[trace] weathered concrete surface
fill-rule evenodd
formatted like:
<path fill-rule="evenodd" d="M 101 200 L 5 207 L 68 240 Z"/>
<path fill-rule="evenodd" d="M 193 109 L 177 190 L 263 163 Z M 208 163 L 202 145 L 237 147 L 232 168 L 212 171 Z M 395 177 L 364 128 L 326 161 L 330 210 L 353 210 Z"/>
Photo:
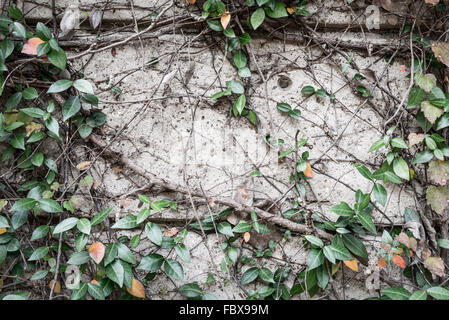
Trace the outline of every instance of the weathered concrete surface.
<path fill-rule="evenodd" d="M 345 73 L 340 72 L 347 61 L 339 55 L 326 56 L 318 48 L 274 40 L 253 39 L 250 66 L 253 78 L 244 81 L 247 90 L 249 107 L 256 112 L 260 122 L 257 130 L 245 119 L 231 117 L 232 103 L 225 98 L 215 101 L 208 97 L 224 88 L 225 81 L 238 78 L 229 53 L 225 54 L 222 47 L 207 49 L 207 43 L 190 34 L 184 35 L 162 35 L 157 38 L 134 43 L 97 53 L 93 57 L 86 55 L 73 61 L 73 65 L 95 84 L 95 91 L 100 99 L 100 109 L 109 116 L 103 136 L 108 139 L 130 121 L 129 126 L 112 146 L 153 174 L 178 184 L 203 189 L 208 197 L 233 197 L 238 187 L 244 186 L 254 199 L 278 199 L 290 188 L 289 178 L 295 161 L 291 154 L 282 164 L 278 160 L 278 153 L 268 149 L 264 140 L 267 134 L 285 141 L 280 151 L 295 147 L 295 132 L 299 129 L 299 139 L 308 138 L 308 145 L 299 151 L 310 150 L 310 162 L 322 159 L 316 166 L 315 176 L 307 185 L 307 194 L 302 204 L 327 220 L 337 218 L 328 208 L 342 201 L 354 204 L 354 193 L 350 188 L 369 193 L 372 184 L 358 173 L 352 163 L 362 163 L 374 170 L 381 163 L 379 155 L 367 153 L 371 144 L 382 136 L 382 114 L 393 105 L 391 99 L 379 90 L 374 91 L 371 101 L 375 109 L 366 105 L 354 114 L 364 99 L 345 83 L 345 75 L 351 80 L 356 72 L 351 68 Z M 173 198 L 179 202 L 179 212 L 169 211 L 153 215 L 167 220 L 163 226 L 168 228 L 176 224 L 169 219 L 195 219 L 195 214 L 187 197 L 168 193 L 153 193 L 147 190 L 147 181 L 128 170 L 113 170 L 113 164 L 100 160 L 91 174 L 100 182 L 96 190 L 113 200 L 115 218 L 139 213 L 137 194 L 144 193 L 154 199 Z M 224 256 L 217 240 L 225 236 L 212 234 L 205 240 L 211 249 L 211 257 L 200 234 L 189 233 L 186 242 L 187 247 L 192 248 L 192 262 L 183 264 L 186 274 L 186 281 L 204 282 L 210 272 L 219 280 L 208 291 L 223 299 L 242 299 L 242 293 L 233 280 L 225 287 L 224 279 L 232 280 L 228 274 L 220 271 L 219 266 Z M 353 60 L 360 69 L 372 69 L 378 76 L 386 68 L 385 75 L 380 82 L 382 87 L 387 88 L 396 96 L 402 96 L 408 85 L 407 73 L 399 70 L 404 62 L 398 59 L 387 69 L 387 62 L 376 56 L 369 56 L 348 50 L 344 53 Z M 410 192 L 387 183 L 389 197 L 384 213 L 396 223 L 402 223 L 402 214 L 405 208 L 416 206 Z M 277 247 L 273 256 L 281 259 L 284 251 L 288 255 L 297 273 L 305 265 L 307 257 L 299 237 L 294 237 L 284 245 L 283 251 Z M 105 12 L 105 20 L 128 21 L 133 16 L 128 1 L 113 1 L 115 10 Z M 160 275 L 152 283 L 151 292 L 161 299 L 179 297 L 164 276 Z M 343 26 L 353 19 L 355 13 L 349 11 L 330 14 L 322 10 L 320 23 Z M 369 296 L 363 286 L 363 272 L 347 284 L 346 298 L 363 298 Z M 336 95 L 334 100 L 303 96 L 300 91 L 307 84 Z M 147 16 L 156 1 L 136 1 L 134 3 L 134 14 L 137 20 Z M 276 104 L 284 101 L 303 113 L 300 119 L 287 118 L 277 110 Z M 334 39 L 337 35 L 350 40 L 359 37 L 359 33 L 327 33 L 322 36 Z M 31 9 L 34 4 L 26 2 L 30 15 L 51 17 L 49 9 L 37 12 Z M 274 270 L 274 265 L 279 266 L 280 260 L 265 259 L 257 262 Z M 271 183 L 261 177 L 251 178 L 248 174 L 258 167 Z M 288 209 L 294 195 L 289 193 L 283 202 L 281 211 Z M 136 251 L 146 252 L 156 248 L 144 241 Z M 292 83 L 286 88 L 280 88 L 279 77 L 288 77 Z M 78 2 L 87 10 L 99 3 L 87 0 Z M 83 25 L 74 37 L 93 32 Z M 377 223 L 384 223 L 388 221 L 378 212 L 374 212 Z M 364 34 L 367 40 L 382 41 L 376 34 Z M 341 8 L 339 1 L 324 3 L 326 7 Z M 84 150 L 85 159 L 82 152 L 77 153 L 79 161 L 88 160 L 89 153 Z M 208 216 L 207 208 L 199 205 L 197 214 Z M 123 93 L 117 97 L 110 89 L 116 85 Z M 368 79 L 360 82 L 369 89 L 375 82 Z M 152 57 L 160 58 L 159 64 L 152 65 L 148 63 Z M 58 1 L 58 7 L 62 8 L 73 1 Z M 265 85 L 258 73 L 258 67 L 267 80 Z M 292 284 L 295 276 L 292 271 L 287 283 Z M 211 208 L 216 214 L 223 208 L 216 206 Z M 393 38 L 393 35 L 382 35 L 382 39 Z M 83 51 L 72 48 L 73 55 Z"/>

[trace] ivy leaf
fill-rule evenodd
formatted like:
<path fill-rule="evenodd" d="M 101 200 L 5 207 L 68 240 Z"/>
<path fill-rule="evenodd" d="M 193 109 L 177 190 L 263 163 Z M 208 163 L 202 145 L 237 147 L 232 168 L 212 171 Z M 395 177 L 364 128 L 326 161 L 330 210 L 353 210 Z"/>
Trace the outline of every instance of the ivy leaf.
<path fill-rule="evenodd" d="M 230 237 L 233 237 L 234 235 L 232 231 L 232 229 L 231 225 L 227 222 L 221 222 L 217 227 L 219 232 Z"/>
<path fill-rule="evenodd" d="M 103 289 L 100 285 L 91 283 L 88 283 L 88 291 L 90 295 L 94 298 L 98 300 L 104 300 L 105 298 Z"/>
<path fill-rule="evenodd" d="M 403 179 L 408 180 L 410 179 L 410 175 L 409 168 L 406 162 L 403 158 L 399 157 L 393 160 L 393 170 L 396 175 Z"/>
<path fill-rule="evenodd" d="M 184 296 L 188 298 L 194 298 L 199 297 L 204 294 L 202 290 L 197 283 L 189 283 L 182 286 L 178 289 L 180 293 Z"/>
<path fill-rule="evenodd" d="M 166 275 L 175 280 L 184 281 L 184 273 L 183 269 L 181 265 L 178 261 L 171 259 L 166 259 L 164 263 L 164 270 L 166 274 Z"/>
<path fill-rule="evenodd" d="M 148 255 L 142 258 L 139 265 L 138 264 L 137 269 L 151 272 L 155 272 L 159 270 L 162 265 L 164 261 L 164 259 L 162 255 L 156 254 L 148 254 Z"/>
<path fill-rule="evenodd" d="M 94 91 L 91 83 L 88 81 L 84 79 L 79 79 L 73 82 L 73 86 L 79 91 L 88 94 L 94 94 Z"/>
<path fill-rule="evenodd" d="M 23 198 L 23 199 L 16 201 L 10 210 L 13 212 L 18 211 L 26 211 L 30 210 L 35 207 L 36 201 L 36 200 L 29 198 Z"/>
<path fill-rule="evenodd" d="M 74 252 L 71 256 L 67 263 L 73 265 L 82 265 L 90 261 L 91 258 L 90 257 L 88 252 L 86 251 L 82 251 L 80 252 Z"/>
<path fill-rule="evenodd" d="M 377 233 L 375 226 L 373 222 L 372 217 L 369 213 L 365 212 L 360 212 L 356 215 L 357 217 L 361 223 L 365 228 L 367 230 L 374 234 L 378 234 Z"/>
<path fill-rule="evenodd" d="M 318 267 L 324 263 L 324 256 L 322 250 L 312 249 L 309 253 L 307 262 L 308 270 L 310 270 L 314 269 Z"/>
<path fill-rule="evenodd" d="M 243 273 L 241 280 L 241 284 L 244 285 L 252 282 L 258 277 L 259 273 L 259 268 L 255 267 L 251 267 Z"/>
<path fill-rule="evenodd" d="M 91 224 L 91 226 L 94 226 L 104 221 L 104 220 L 108 215 L 111 212 L 112 208 L 109 208 L 105 209 L 96 214 L 92 219 Z"/>
<path fill-rule="evenodd" d="M 107 266 L 106 269 L 106 274 L 108 278 L 119 285 L 119 287 L 123 287 L 124 277 L 125 272 L 123 267 L 119 260 L 117 260 Z"/>
<path fill-rule="evenodd" d="M 63 121 L 67 121 L 70 118 L 77 114 L 81 108 L 81 105 L 80 100 L 78 96 L 72 96 L 64 102 L 62 109 L 63 119 Z"/>
<path fill-rule="evenodd" d="M 53 83 L 49 88 L 47 92 L 48 93 L 58 93 L 66 90 L 72 86 L 73 82 L 74 81 L 64 79 L 63 80 L 59 80 Z"/>
<path fill-rule="evenodd" d="M 45 246 L 46 247 L 41 247 L 36 249 L 32 254 L 28 260 L 29 261 L 35 261 L 44 258 L 47 254 L 49 250 L 49 247 Z"/>
<path fill-rule="evenodd" d="M 145 230 L 147 236 L 150 241 L 159 246 L 161 246 L 162 242 L 162 231 L 158 225 L 152 222 L 148 222 L 146 225 Z"/>
<path fill-rule="evenodd" d="M 446 289 L 441 287 L 430 287 L 432 288 L 428 288 L 427 291 L 428 294 L 436 299 L 443 300 L 449 300 L 449 290 Z"/>
<path fill-rule="evenodd" d="M 58 202 L 52 199 L 42 199 L 38 201 L 39 205 L 40 208 L 44 211 L 50 213 L 59 213 L 64 211 L 62 209 Z"/>
<path fill-rule="evenodd" d="M 255 10 L 251 16 L 250 21 L 252 28 L 255 30 L 262 24 L 265 18 L 265 12 L 263 8 L 257 8 L 259 9 Z"/>
<path fill-rule="evenodd" d="M 137 227 L 137 223 L 136 221 L 137 217 L 132 215 L 128 215 L 130 216 L 126 216 L 115 223 L 111 228 L 114 229 L 131 229 Z"/>
<path fill-rule="evenodd" d="M 244 52 L 240 49 L 235 53 L 233 58 L 234 62 L 238 69 L 240 69 L 246 67 L 247 62 L 247 58 Z"/>
<path fill-rule="evenodd" d="M 447 207 L 449 199 L 449 189 L 443 186 L 436 187 L 434 186 L 428 186 L 426 192 L 426 198 L 427 202 L 435 212 L 441 215 L 443 214 L 445 208 Z"/>
<path fill-rule="evenodd" d="M 79 218 L 71 217 L 62 221 L 54 228 L 53 233 L 54 235 L 63 232 L 67 231 L 73 228 L 77 223 Z"/>
<path fill-rule="evenodd" d="M 373 187 L 373 193 L 376 200 L 379 203 L 383 206 L 385 206 L 387 198 L 387 192 L 385 188 L 379 183 L 375 183 Z"/>
<path fill-rule="evenodd" d="M 425 300 L 427 299 L 427 295 L 426 291 L 422 290 L 416 290 L 409 298 L 409 300 Z"/>
<path fill-rule="evenodd" d="M 343 236 L 342 234 L 342 239 L 345 246 L 347 248 L 354 254 L 360 257 L 368 259 L 368 254 L 365 246 L 362 241 L 361 241 L 357 238 L 351 234 L 344 234 Z"/>
<path fill-rule="evenodd" d="M 331 211 L 341 216 L 346 217 L 351 217 L 353 216 L 355 212 L 354 211 L 347 203 L 343 202 L 339 203 L 341 204 L 336 205 L 331 208 Z"/>
<path fill-rule="evenodd" d="M 66 54 L 64 50 L 60 48 L 57 49 L 59 50 L 51 50 L 48 54 L 48 58 L 51 63 L 55 66 L 62 70 L 64 70 L 66 67 L 67 58 Z M 51 41 L 50 44 L 51 46 Z"/>

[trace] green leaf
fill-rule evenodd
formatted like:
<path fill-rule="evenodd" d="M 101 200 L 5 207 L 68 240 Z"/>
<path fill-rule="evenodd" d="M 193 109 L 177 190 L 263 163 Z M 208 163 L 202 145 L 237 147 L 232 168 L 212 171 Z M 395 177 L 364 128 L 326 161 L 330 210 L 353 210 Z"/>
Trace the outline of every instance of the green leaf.
<path fill-rule="evenodd" d="M 335 257 L 333 249 L 329 246 L 324 246 L 323 251 L 325 257 L 333 264 L 337 263 L 336 262 L 336 257 Z"/>
<path fill-rule="evenodd" d="M 73 86 L 79 91 L 83 93 L 90 94 L 94 94 L 94 91 L 91 83 L 88 81 L 84 79 L 78 79 L 73 82 Z"/>
<path fill-rule="evenodd" d="M 51 63 L 55 66 L 62 70 L 64 70 L 66 67 L 67 58 L 66 54 L 64 50 L 60 48 L 57 49 L 59 50 L 51 50 L 48 54 L 48 58 Z M 51 39 L 49 43 L 51 46 L 52 44 Z"/>
<path fill-rule="evenodd" d="M 105 298 L 103 289 L 100 285 L 96 284 L 88 283 L 88 291 L 91 296 L 97 300 L 105 300 Z"/>
<path fill-rule="evenodd" d="M 259 268 L 255 267 L 251 267 L 243 273 L 241 280 L 241 284 L 244 285 L 252 282 L 258 277 L 259 273 Z"/>
<path fill-rule="evenodd" d="M 220 222 L 222 223 L 218 224 L 218 228 L 217 226 L 219 232 L 225 235 L 232 237 L 234 236 L 231 225 L 227 222 Z"/>
<path fill-rule="evenodd" d="M 113 263 L 109 264 L 106 268 L 106 274 L 108 278 L 119 285 L 119 287 L 123 287 L 124 277 L 125 272 L 123 267 L 119 260 L 115 260 Z"/>
<path fill-rule="evenodd" d="M 20 38 L 26 38 L 26 30 L 24 26 L 20 23 L 18 22 L 14 22 L 13 25 L 13 31 L 14 29 L 13 35 L 14 35 Z"/>
<path fill-rule="evenodd" d="M 263 8 L 259 8 L 253 12 L 251 16 L 250 21 L 252 28 L 255 30 L 262 24 L 265 18 L 265 12 Z"/>
<path fill-rule="evenodd" d="M 99 224 L 104 221 L 104 220 L 108 215 L 111 212 L 112 208 L 109 208 L 105 209 L 96 214 L 92 219 L 91 224 L 91 226 L 95 226 L 95 225 Z"/>
<path fill-rule="evenodd" d="M 88 283 L 80 283 L 80 288 L 76 290 L 73 290 L 73 291 L 72 295 L 70 299 L 73 300 L 79 300 L 84 299 L 86 294 L 88 290 Z"/>
<path fill-rule="evenodd" d="M 331 211 L 341 216 L 346 217 L 351 217 L 353 216 L 355 212 L 354 211 L 347 203 L 343 202 L 339 203 L 341 204 L 336 205 L 331 208 Z"/>
<path fill-rule="evenodd" d="M 394 148 L 395 147 L 403 149 L 408 149 L 408 147 L 407 143 L 404 141 L 405 140 L 399 137 L 397 137 L 392 139 L 391 140 L 391 144 Z"/>
<path fill-rule="evenodd" d="M 82 219 L 78 220 L 77 225 L 78 230 L 83 233 L 89 235 L 91 230 L 91 224 L 89 220 L 85 218 L 80 218 Z"/>
<path fill-rule="evenodd" d="M 64 102 L 62 109 L 63 119 L 63 121 L 67 121 L 68 119 L 72 117 L 80 111 L 81 105 L 80 100 L 78 96 L 72 96 Z"/>
<path fill-rule="evenodd" d="M 35 261 L 44 258 L 47 254 L 49 250 L 49 247 L 45 246 L 46 247 L 40 247 L 35 250 L 32 254 L 28 260 L 29 261 Z"/>
<path fill-rule="evenodd" d="M 239 68 L 238 71 L 238 75 L 243 78 L 247 78 L 251 77 L 251 72 L 249 68 L 247 67 L 242 67 L 244 68 Z"/>
<path fill-rule="evenodd" d="M 178 288 L 178 291 L 184 296 L 188 298 L 194 298 L 199 297 L 203 295 L 203 291 L 202 290 L 198 285 L 197 283 L 188 283 Z"/>
<path fill-rule="evenodd" d="M 369 213 L 365 212 L 360 212 L 356 215 L 357 217 L 361 223 L 365 228 L 367 230 L 374 234 L 378 234 L 377 233 L 375 226 L 373 222 L 372 217 Z"/>
<path fill-rule="evenodd" d="M 45 41 L 47 41 L 51 39 L 52 38 L 52 34 L 49 28 L 45 26 L 42 22 L 38 22 L 36 26 L 36 32 L 39 38 Z"/>
<path fill-rule="evenodd" d="M 360 257 L 368 259 L 368 254 L 365 245 L 357 238 L 351 234 L 343 234 L 342 237 L 343 242 L 346 248 L 348 249 L 354 254 Z"/>
<path fill-rule="evenodd" d="M 223 31 L 223 28 L 220 22 L 216 20 L 207 20 L 207 23 L 212 30 L 217 31 Z"/>
<path fill-rule="evenodd" d="M 368 151 L 369 152 L 371 152 L 381 148 L 381 147 L 385 146 L 385 143 L 383 139 L 380 139 L 373 143 Z"/>
<path fill-rule="evenodd" d="M 38 152 L 32 156 L 31 161 L 34 166 L 39 167 L 41 166 L 44 160 L 44 155 L 40 152 Z"/>
<path fill-rule="evenodd" d="M 146 234 L 150 241 L 159 246 L 162 244 L 162 231 L 159 226 L 155 223 L 151 222 L 148 222 L 146 225 L 145 230 Z"/>
<path fill-rule="evenodd" d="M 90 261 L 92 259 L 87 251 L 82 251 L 80 252 L 74 252 L 71 256 L 69 260 L 68 259 L 67 264 L 76 265 L 82 265 Z"/>
<path fill-rule="evenodd" d="M 26 211 L 30 210 L 35 207 L 36 201 L 36 200 L 29 198 L 23 198 L 23 199 L 16 201 L 10 210 L 11 211 L 13 212 L 18 211 Z"/>
<path fill-rule="evenodd" d="M 319 238 L 315 236 L 311 235 L 304 235 L 305 239 L 314 245 L 320 247 L 321 249 L 324 245 L 323 241 Z"/>
<path fill-rule="evenodd" d="M 53 231 L 53 235 L 70 230 L 71 229 L 77 224 L 79 218 L 71 217 L 62 221 L 55 227 Z"/>
<path fill-rule="evenodd" d="M 236 226 L 232 228 L 232 232 L 241 233 L 249 232 L 251 229 L 251 224 L 243 220 L 241 220 Z"/>
<path fill-rule="evenodd" d="M 335 259 L 342 260 L 353 260 L 353 256 L 350 253 L 344 246 L 336 244 L 331 244 L 333 245 L 327 246 L 332 250 L 333 256 L 334 254 Z"/>
<path fill-rule="evenodd" d="M 264 268 L 260 268 L 258 274 L 261 280 L 262 280 L 269 283 L 275 283 L 274 278 L 274 276 L 272 272 L 268 268 L 262 267 Z"/>
<path fill-rule="evenodd" d="M 278 103 L 277 105 L 277 109 L 282 112 L 290 112 L 292 109 L 290 105 L 286 103 Z"/>
<path fill-rule="evenodd" d="M 40 280 L 44 278 L 45 278 L 49 271 L 47 270 L 40 270 L 36 272 L 32 275 L 30 279 L 31 281 Z"/>
<path fill-rule="evenodd" d="M 436 82 L 437 82 L 435 75 L 431 74 L 429 74 L 423 75 L 422 73 L 418 72 L 416 73 L 415 74 L 415 84 L 428 93 L 436 86 Z"/>
<path fill-rule="evenodd" d="M 188 249 L 184 244 L 180 243 L 175 246 L 175 251 L 180 258 L 182 260 L 186 262 L 190 262 L 190 253 Z"/>
<path fill-rule="evenodd" d="M 434 155 L 432 151 L 428 150 L 427 150 L 420 152 L 417 154 L 412 162 L 412 164 L 426 163 L 433 159 Z"/>
<path fill-rule="evenodd" d="M 14 6 L 11 6 L 7 8 L 7 10 L 10 15 L 13 19 L 20 20 L 23 18 L 23 14 L 21 10 L 18 8 Z"/>
<path fill-rule="evenodd" d="M 114 229 L 131 229 L 137 227 L 136 218 L 138 217 L 131 215 L 127 216 L 126 216 L 115 223 L 111 228 Z"/>
<path fill-rule="evenodd" d="M 12 217 L 11 220 L 11 224 L 14 230 L 15 230 L 19 229 L 22 225 L 26 223 L 28 216 L 28 211 L 16 211 Z"/>
<path fill-rule="evenodd" d="M 379 203 L 383 206 L 385 206 L 387 198 L 387 192 L 385 188 L 379 183 L 375 183 L 373 189 L 373 193 L 376 200 Z"/>
<path fill-rule="evenodd" d="M 406 162 L 403 158 L 399 157 L 400 158 L 395 158 L 393 161 L 393 170 L 396 175 L 403 179 L 408 180 L 410 179 L 410 175 L 409 168 Z"/>
<path fill-rule="evenodd" d="M 318 267 L 324 263 L 324 257 L 323 252 L 322 250 L 312 249 L 309 253 L 307 262 L 308 270 L 310 270 L 314 269 Z"/>
<path fill-rule="evenodd" d="M 38 108 L 22 108 L 24 109 L 20 109 L 20 111 L 31 117 L 36 118 L 42 118 L 45 114 L 45 112 Z"/>
<path fill-rule="evenodd" d="M 112 262 L 117 257 L 118 253 L 118 244 L 116 243 L 111 243 L 106 247 L 104 259 L 104 266 L 106 266 Z"/>
<path fill-rule="evenodd" d="M 247 58 L 243 50 L 240 49 L 234 54 L 233 58 L 234 62 L 238 69 L 240 69 L 246 66 L 247 62 Z"/>
<path fill-rule="evenodd" d="M 64 91 L 71 87 L 74 81 L 62 79 L 64 80 L 59 80 L 53 83 L 49 88 L 47 92 L 48 93 L 56 93 Z"/>
<path fill-rule="evenodd" d="M 315 93 L 315 91 L 314 87 L 310 86 L 306 86 L 302 88 L 301 93 L 305 95 L 311 95 Z"/>
<path fill-rule="evenodd" d="M 141 261 L 137 268 L 137 269 L 146 271 L 155 272 L 159 270 L 162 265 L 164 261 L 164 257 L 158 254 L 149 254 L 141 259 Z"/>
<path fill-rule="evenodd" d="M 233 107 L 235 110 L 234 114 L 242 115 L 241 114 L 244 108 L 246 103 L 246 99 L 245 95 L 240 95 L 238 99 L 235 102 L 233 106 Z"/>
<path fill-rule="evenodd" d="M 57 213 L 64 212 L 59 204 L 59 203 L 52 199 L 42 199 L 38 201 L 39 205 L 40 208 L 44 211 L 50 213 Z"/>
<path fill-rule="evenodd" d="M 136 221 L 137 224 L 139 224 L 146 220 L 149 216 L 151 212 L 150 211 L 148 208 L 145 208 L 141 210 L 137 216 Z"/>
<path fill-rule="evenodd" d="M 432 287 L 428 289 L 427 288 L 427 293 L 434 298 L 440 300 L 449 300 L 449 290 L 446 289 L 441 287 Z"/>
<path fill-rule="evenodd" d="M 420 105 L 426 98 L 426 96 L 427 96 L 425 91 L 418 87 L 413 87 L 409 94 L 408 99 L 408 106 L 411 107 L 415 107 Z"/>
<path fill-rule="evenodd" d="M 423 101 L 421 104 L 421 109 L 425 117 L 429 122 L 433 124 L 444 112 L 443 109 L 439 108 L 432 104 L 428 101 Z"/>
<path fill-rule="evenodd" d="M 407 300 L 410 298 L 411 294 L 405 289 L 401 287 L 395 286 L 393 287 L 392 287 L 381 290 L 381 293 L 385 295 L 393 300 Z"/>
<path fill-rule="evenodd" d="M 449 239 L 438 239 L 437 242 L 440 247 L 447 249 L 449 249 Z"/>
<path fill-rule="evenodd" d="M 426 291 L 422 290 L 416 290 L 409 298 L 409 300 L 427 300 L 427 295 Z"/>
<path fill-rule="evenodd" d="M 165 274 L 174 280 L 184 281 L 184 272 L 182 267 L 180 263 L 175 260 L 171 259 L 166 259 L 164 263 L 164 270 Z"/>
<path fill-rule="evenodd" d="M 354 167 L 358 170 L 361 175 L 369 180 L 373 181 L 373 177 L 372 174 L 369 169 L 365 166 L 357 163 L 358 164 L 354 164 Z"/>

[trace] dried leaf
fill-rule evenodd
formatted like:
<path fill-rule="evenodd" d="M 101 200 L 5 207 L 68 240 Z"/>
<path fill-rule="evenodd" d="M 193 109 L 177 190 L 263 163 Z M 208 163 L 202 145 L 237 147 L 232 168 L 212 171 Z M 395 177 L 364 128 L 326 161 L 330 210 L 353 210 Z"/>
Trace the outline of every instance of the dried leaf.
<path fill-rule="evenodd" d="M 29 137 L 34 131 L 38 132 L 41 131 L 42 127 L 43 126 L 38 123 L 32 122 L 31 121 L 28 125 L 27 123 L 26 129 L 25 127 L 27 134 L 26 136 Z"/>
<path fill-rule="evenodd" d="M 444 112 L 444 110 L 434 105 L 428 101 L 423 101 L 421 104 L 421 109 L 423 112 L 427 120 L 433 124 Z"/>
<path fill-rule="evenodd" d="M 449 66 L 449 43 L 443 42 L 432 42 L 431 47 L 437 60 L 447 66 Z"/>
<path fill-rule="evenodd" d="M 428 257 L 424 262 L 424 266 L 433 274 L 438 276 L 442 276 L 444 275 L 444 271 L 445 269 L 443 260 L 439 257 Z"/>
<path fill-rule="evenodd" d="M 393 263 L 394 263 L 399 266 L 403 269 L 406 267 L 405 262 L 401 256 L 397 254 L 393 254 Z"/>
<path fill-rule="evenodd" d="M 415 75 L 415 84 L 428 93 L 436 86 L 437 80 L 434 74 L 427 74 L 425 75 L 419 72 L 418 71 Z"/>
<path fill-rule="evenodd" d="M 56 281 L 55 287 L 54 288 L 54 292 L 56 293 L 60 293 L 61 291 L 61 286 L 59 281 Z M 51 280 L 49 285 L 50 291 L 53 286 L 54 280 Z"/>
<path fill-rule="evenodd" d="M 387 263 L 386 265 L 386 261 L 384 257 L 383 257 L 379 259 L 378 262 L 377 266 L 381 268 L 384 267 L 386 267 Z"/>
<path fill-rule="evenodd" d="M 129 293 L 134 296 L 140 298 L 145 298 L 145 290 L 141 282 L 134 278 L 132 280 L 132 287 L 131 289 L 127 287 L 126 288 L 128 292 Z"/>
<path fill-rule="evenodd" d="M 427 4 L 430 4 L 434 6 L 436 6 L 439 2 L 441 0 L 425 0 L 426 5 Z"/>
<path fill-rule="evenodd" d="M 24 45 L 21 52 L 22 53 L 30 55 L 37 55 L 37 48 L 39 45 L 40 44 L 45 42 L 39 38 L 30 38 Z"/>
<path fill-rule="evenodd" d="M 127 199 L 121 199 L 119 202 L 119 206 L 122 207 L 127 207 L 133 204 L 134 201 L 131 199 L 125 198 Z"/>
<path fill-rule="evenodd" d="M 231 225 L 237 225 L 239 223 L 239 219 L 235 213 L 233 212 L 227 216 L 226 219 Z"/>
<path fill-rule="evenodd" d="M 90 166 L 91 162 L 92 161 L 83 161 L 79 163 L 76 167 L 77 169 L 81 171 L 85 170 Z"/>
<path fill-rule="evenodd" d="M 359 271 L 358 266 L 357 260 L 353 259 L 354 260 L 347 260 L 343 261 L 346 266 L 352 270 L 356 272 L 358 272 Z"/>
<path fill-rule="evenodd" d="M 76 5 L 71 5 L 66 8 L 66 9 L 60 23 L 60 28 L 63 32 L 65 35 L 76 28 L 79 22 L 80 11 Z"/>
<path fill-rule="evenodd" d="M 231 17 L 231 16 L 229 12 L 230 11 L 227 11 L 221 16 L 221 20 L 220 21 L 223 28 L 224 29 L 226 29 L 229 24 Z"/>
<path fill-rule="evenodd" d="M 414 251 L 416 252 L 417 248 L 417 240 L 415 238 L 411 237 L 409 239 L 409 243 L 408 247 Z"/>
<path fill-rule="evenodd" d="M 91 26 L 93 30 L 96 30 L 100 24 L 102 20 L 102 12 L 95 8 L 94 8 L 90 14 L 89 15 L 89 21 Z"/>
<path fill-rule="evenodd" d="M 163 234 L 167 237 L 171 237 L 175 236 L 178 232 L 179 231 L 176 227 L 172 227 L 172 228 L 164 230 Z"/>
<path fill-rule="evenodd" d="M 427 202 L 435 212 L 439 214 L 443 214 L 445 208 L 447 207 L 449 199 L 449 189 L 443 186 L 436 187 L 434 186 L 428 186 L 426 192 L 426 198 Z"/>
<path fill-rule="evenodd" d="M 382 8 L 383 8 L 388 11 L 392 11 L 391 10 L 392 5 L 391 0 L 382 0 L 380 1 Z"/>
<path fill-rule="evenodd" d="M 118 165 L 114 165 L 112 168 L 114 172 L 115 173 L 117 174 L 123 171 L 123 168 Z"/>
<path fill-rule="evenodd" d="M 409 145 L 409 147 L 411 147 L 422 142 L 424 139 L 424 134 L 410 133 L 408 137 Z"/>
<path fill-rule="evenodd" d="M 105 254 L 105 247 L 102 243 L 97 241 L 98 242 L 95 242 L 90 246 L 88 250 L 90 257 L 94 260 L 96 264 L 99 264 L 102 260 Z"/>
<path fill-rule="evenodd" d="M 250 238 L 250 234 L 249 232 L 245 232 L 243 236 L 244 241 L 247 243 L 249 242 Z"/>
<path fill-rule="evenodd" d="M 313 172 L 311 166 L 309 162 L 307 162 L 306 167 L 305 171 L 304 169 L 304 174 L 306 177 L 313 178 Z"/>
<path fill-rule="evenodd" d="M 430 180 L 442 186 L 446 185 L 447 180 L 449 180 L 449 162 L 447 161 L 430 161 L 428 171 Z"/>
<path fill-rule="evenodd" d="M 409 247 L 409 239 L 408 235 L 404 232 L 401 232 L 400 234 L 396 236 L 396 240 L 408 247 Z"/>

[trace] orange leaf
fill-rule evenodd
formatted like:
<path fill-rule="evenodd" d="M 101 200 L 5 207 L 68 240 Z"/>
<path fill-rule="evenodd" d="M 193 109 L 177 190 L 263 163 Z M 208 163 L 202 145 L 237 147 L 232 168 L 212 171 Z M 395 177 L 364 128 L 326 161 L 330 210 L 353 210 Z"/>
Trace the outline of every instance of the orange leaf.
<path fill-rule="evenodd" d="M 98 284 L 98 281 L 94 279 L 90 282 L 95 285 Z"/>
<path fill-rule="evenodd" d="M 90 256 L 96 263 L 97 264 L 99 264 L 103 258 L 105 254 L 105 246 L 100 242 L 95 242 L 89 247 L 88 251 Z"/>
<path fill-rule="evenodd" d="M 377 266 L 381 268 L 384 267 L 386 267 L 387 263 L 386 265 L 386 261 L 384 257 L 383 257 L 379 259 L 378 262 Z"/>
<path fill-rule="evenodd" d="M 127 287 L 127 291 L 132 295 L 139 298 L 145 298 L 145 290 L 143 286 L 139 281 L 134 278 L 132 280 L 132 287 L 131 289 Z"/>
<path fill-rule="evenodd" d="M 291 14 L 295 13 L 298 8 L 299 7 L 289 7 L 286 9 L 289 14 Z"/>
<path fill-rule="evenodd" d="M 307 162 L 305 172 L 304 170 L 304 174 L 306 177 L 313 178 L 313 172 L 311 166 L 309 162 Z"/>
<path fill-rule="evenodd" d="M 40 44 L 45 42 L 39 38 L 30 38 L 24 45 L 21 52 L 22 53 L 30 55 L 37 55 L 37 48 L 39 45 Z"/>
<path fill-rule="evenodd" d="M 196 3 L 196 0 L 186 0 L 187 5 L 188 4 L 192 4 L 192 5 Z"/>
<path fill-rule="evenodd" d="M 246 243 L 249 242 L 250 238 L 250 234 L 249 232 L 245 232 L 243 236 L 244 240 Z"/>
<path fill-rule="evenodd" d="M 61 286 L 59 281 L 56 281 L 55 287 L 54 288 L 54 292 L 56 293 L 60 293 L 61 289 Z M 54 280 L 51 280 L 49 285 L 50 291 L 53 286 Z"/>
<path fill-rule="evenodd" d="M 226 11 L 221 17 L 221 24 L 224 29 L 226 29 L 230 21 L 231 17 L 230 13 L 228 12 L 230 11 Z"/>
<path fill-rule="evenodd" d="M 7 229 L 5 228 L 0 228 L 0 235 L 6 233 L 7 231 Z"/>
<path fill-rule="evenodd" d="M 393 262 L 397 265 L 401 267 L 403 269 L 404 269 L 406 265 L 405 266 L 405 262 L 402 257 L 397 254 L 393 254 Z"/>
<path fill-rule="evenodd" d="M 358 270 L 358 265 L 357 260 L 353 259 L 355 260 L 347 260 L 343 261 L 346 266 L 352 270 L 356 272 L 358 272 L 359 268 Z"/>

